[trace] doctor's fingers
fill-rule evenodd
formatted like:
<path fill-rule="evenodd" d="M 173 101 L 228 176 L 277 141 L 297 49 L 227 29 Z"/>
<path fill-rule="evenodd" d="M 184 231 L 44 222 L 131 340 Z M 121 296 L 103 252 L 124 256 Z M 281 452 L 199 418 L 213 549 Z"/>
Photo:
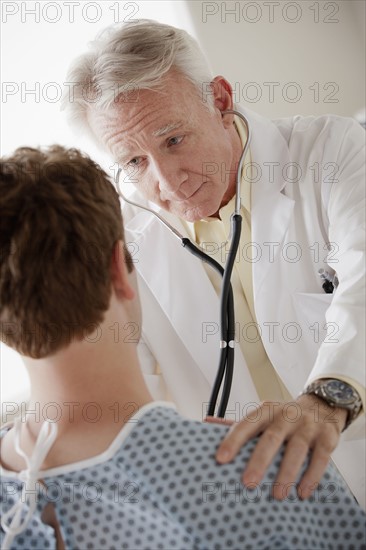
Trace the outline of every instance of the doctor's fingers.
<path fill-rule="evenodd" d="M 316 488 L 321 480 L 328 465 L 330 460 L 332 451 L 335 449 L 339 440 L 339 435 L 332 439 L 327 438 L 326 434 L 322 433 L 316 442 L 311 456 L 309 465 L 304 474 L 297 488 L 298 496 L 302 499 L 308 498 Z"/>
<path fill-rule="evenodd" d="M 266 471 L 274 460 L 275 457 L 286 439 L 287 435 L 286 427 L 283 425 L 270 424 L 264 431 L 256 445 L 251 455 L 243 474 L 242 478 L 243 484 L 249 488 L 258 485 L 261 481 Z"/>
<path fill-rule="evenodd" d="M 308 426 L 304 425 L 300 425 L 287 439 L 286 445 L 278 474 L 273 489 L 273 496 L 277 499 L 282 499 L 288 496 L 292 487 L 297 483 L 298 485 L 297 491 L 300 498 L 305 499 L 309 497 L 318 485 L 329 462 L 331 453 L 336 447 L 339 440 L 339 434 L 334 430 L 325 429 L 323 425 Z M 297 482 L 300 471 L 304 463 L 309 458 L 307 467 L 299 484 Z"/>
<path fill-rule="evenodd" d="M 308 456 L 309 451 L 313 449 L 309 466 L 302 480 L 302 485 L 300 489 L 303 493 L 303 498 L 307 498 L 321 478 L 328 463 L 330 454 L 337 445 L 339 437 L 335 428 L 331 429 L 322 423 L 314 423 L 309 415 L 304 415 L 296 420 L 288 421 L 285 416 L 277 414 L 273 420 L 264 431 L 254 449 L 243 475 L 243 483 L 247 486 L 260 483 L 266 471 L 275 458 L 282 444 L 286 443 L 278 474 L 273 487 L 273 496 L 277 499 L 286 498 L 291 489 L 298 479 L 301 468 Z"/>
<path fill-rule="evenodd" d="M 228 431 L 217 450 L 216 455 L 216 460 L 221 463 L 225 463 L 231 461 L 238 453 L 245 443 L 260 433 L 266 428 L 270 421 L 270 418 L 262 408 L 263 404 L 237 423 L 234 423 Z"/>
<path fill-rule="evenodd" d="M 291 490 L 298 479 L 300 471 L 303 465 L 308 458 L 308 454 L 311 448 L 310 443 L 301 433 L 295 432 L 287 441 L 277 477 L 273 486 L 273 497 L 279 500 L 287 498 Z M 313 478 L 312 483 L 314 484 L 311 490 L 316 487 L 316 482 Z M 303 498 L 306 498 L 311 495 L 310 494 Z"/>

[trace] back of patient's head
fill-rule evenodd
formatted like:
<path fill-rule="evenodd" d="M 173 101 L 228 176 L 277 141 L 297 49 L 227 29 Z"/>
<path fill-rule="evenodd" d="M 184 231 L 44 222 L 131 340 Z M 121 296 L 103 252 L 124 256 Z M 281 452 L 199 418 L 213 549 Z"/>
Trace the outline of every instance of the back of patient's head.
<path fill-rule="evenodd" d="M 118 196 L 106 173 L 96 163 L 75 149 L 66 150 L 58 145 L 45 150 L 21 147 L 13 155 L 0 160 L 0 252 L 0 307 L 1 339 L 26 357 L 41 358 L 53 354 L 74 339 L 80 340 L 95 330 L 108 307 L 111 294 L 111 263 L 115 243 L 123 237 L 123 227 Z M 133 268 L 130 256 L 125 253 L 129 271 Z"/>

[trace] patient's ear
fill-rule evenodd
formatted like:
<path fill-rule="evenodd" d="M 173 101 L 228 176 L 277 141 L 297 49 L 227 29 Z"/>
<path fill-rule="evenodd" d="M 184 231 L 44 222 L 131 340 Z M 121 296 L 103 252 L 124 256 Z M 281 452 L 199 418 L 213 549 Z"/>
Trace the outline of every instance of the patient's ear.
<path fill-rule="evenodd" d="M 126 262 L 124 246 L 123 242 L 120 240 L 115 244 L 112 256 L 111 275 L 112 280 L 112 284 L 114 288 L 117 295 L 124 299 L 130 300 L 134 299 L 135 295 L 135 291 L 131 284 Z"/>

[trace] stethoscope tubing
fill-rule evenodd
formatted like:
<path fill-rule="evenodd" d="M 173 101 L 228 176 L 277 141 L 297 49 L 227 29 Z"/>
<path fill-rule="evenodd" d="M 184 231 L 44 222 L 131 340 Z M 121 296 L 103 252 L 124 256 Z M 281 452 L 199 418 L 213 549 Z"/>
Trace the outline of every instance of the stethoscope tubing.
<path fill-rule="evenodd" d="M 221 387 L 225 375 L 224 386 L 218 412 L 218 417 L 224 418 L 231 389 L 234 363 L 234 348 L 228 345 L 230 341 L 234 341 L 235 335 L 235 324 L 234 301 L 232 288 L 229 275 L 223 284 L 220 299 L 220 337 L 221 339 L 219 364 L 214 384 L 212 389 L 207 412 L 207 416 L 214 416 L 219 392 Z M 214 259 L 205 253 L 195 245 L 188 238 L 182 237 L 182 245 L 194 255 L 211 266 L 224 278 L 226 269 Z M 230 258 L 230 249 L 228 259 Z"/>

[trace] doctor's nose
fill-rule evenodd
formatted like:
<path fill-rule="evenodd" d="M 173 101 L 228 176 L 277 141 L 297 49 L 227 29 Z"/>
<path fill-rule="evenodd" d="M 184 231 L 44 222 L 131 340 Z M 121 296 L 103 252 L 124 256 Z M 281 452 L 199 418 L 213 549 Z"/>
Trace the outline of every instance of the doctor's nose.
<path fill-rule="evenodd" d="M 188 175 L 187 171 L 183 169 L 178 160 L 173 158 L 168 160 L 164 159 L 159 162 L 154 162 L 155 173 L 160 191 L 162 200 L 171 199 L 184 199 L 186 195 L 184 194 L 185 183 L 188 179 Z"/>

